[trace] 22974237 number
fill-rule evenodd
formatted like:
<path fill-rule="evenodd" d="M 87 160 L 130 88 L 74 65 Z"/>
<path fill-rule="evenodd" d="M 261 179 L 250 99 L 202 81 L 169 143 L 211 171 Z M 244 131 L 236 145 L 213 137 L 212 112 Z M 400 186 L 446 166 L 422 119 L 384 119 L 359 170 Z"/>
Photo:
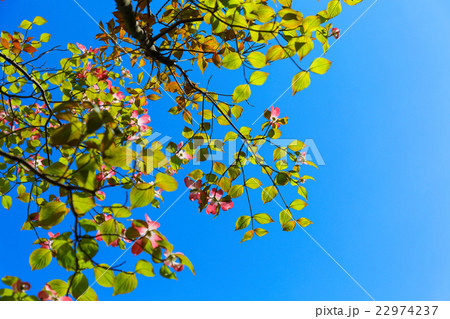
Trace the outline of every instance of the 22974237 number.
<path fill-rule="evenodd" d="M 376 315 L 394 315 L 392 316 L 399 315 L 415 315 L 417 316 L 422 315 L 426 316 L 429 315 L 434 316 L 439 306 L 376 306 L 377 310 Z"/>

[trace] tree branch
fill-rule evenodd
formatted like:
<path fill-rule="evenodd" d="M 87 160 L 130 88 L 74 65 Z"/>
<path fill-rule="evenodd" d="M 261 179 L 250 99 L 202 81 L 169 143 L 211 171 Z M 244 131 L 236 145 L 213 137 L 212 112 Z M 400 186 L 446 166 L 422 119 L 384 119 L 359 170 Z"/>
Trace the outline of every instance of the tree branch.
<path fill-rule="evenodd" d="M 0 149 L 0 155 L 11 160 L 16 162 L 19 163 L 24 166 L 42 179 L 46 181 L 55 186 L 57 186 L 63 188 L 67 190 L 76 190 L 86 192 L 91 194 L 95 194 L 95 190 L 90 190 L 79 186 L 73 185 L 67 185 L 59 182 L 51 178 L 45 174 L 36 169 L 34 166 L 29 163 L 23 158 L 7 153 Z"/>

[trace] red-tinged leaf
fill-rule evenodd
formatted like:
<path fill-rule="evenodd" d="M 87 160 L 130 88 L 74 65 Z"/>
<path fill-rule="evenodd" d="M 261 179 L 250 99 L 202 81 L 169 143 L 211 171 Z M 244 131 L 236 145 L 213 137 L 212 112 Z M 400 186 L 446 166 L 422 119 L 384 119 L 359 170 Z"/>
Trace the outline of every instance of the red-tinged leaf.
<path fill-rule="evenodd" d="M 247 241 L 253 238 L 253 230 L 250 230 L 246 232 L 243 237 L 241 241 L 241 243 L 245 241 Z"/>

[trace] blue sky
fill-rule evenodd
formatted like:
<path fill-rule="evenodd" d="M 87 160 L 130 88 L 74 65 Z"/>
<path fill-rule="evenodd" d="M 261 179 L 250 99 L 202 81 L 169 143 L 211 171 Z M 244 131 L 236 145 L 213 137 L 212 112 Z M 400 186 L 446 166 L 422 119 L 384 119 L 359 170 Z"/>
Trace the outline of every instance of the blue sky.
<path fill-rule="evenodd" d="M 307 184 L 310 206 L 301 212 L 315 223 L 305 230 L 313 237 L 377 300 L 449 300 L 450 260 L 448 253 L 450 247 L 448 182 L 450 176 L 449 119 L 450 47 L 446 36 L 450 29 L 450 4 L 443 0 L 421 2 L 380 0 L 332 48 L 326 57 L 334 62 L 326 76 L 313 75 L 311 87 L 295 96 L 289 91 L 275 103 L 290 120 L 282 133 L 285 138 L 313 139 L 326 164 L 318 170 L 307 170 L 317 181 Z M 239 245 L 242 233 L 233 231 L 236 218 L 248 212 L 244 198 L 237 200 L 234 209 L 213 220 L 204 213 L 198 214 L 194 205 L 183 197 L 160 219 L 162 231 L 175 246 L 176 250 L 187 254 L 196 267 L 196 277 L 186 271 L 180 274 L 178 281 L 171 281 L 157 276 L 153 278 L 140 277 L 138 287 L 132 294 L 114 297 L 114 300 L 371 300 L 345 272 L 300 229 L 287 233 L 279 231 L 278 224 L 269 228 L 269 235 Z M 38 31 L 52 33 L 52 43 L 64 46 L 69 42 L 95 46 L 93 37 L 97 32 L 95 24 L 72 0 L 58 1 L 43 0 L 38 3 L 28 0 L 0 2 L 0 29 L 14 31 L 22 19 L 32 20 L 35 15 L 43 16 L 50 22 Z M 0 210 L 2 233 L 0 275 L 15 275 L 32 283 L 34 293 L 55 276 L 65 280 L 69 274 L 54 265 L 45 270 L 31 272 L 27 261 L 34 236 L 31 232 L 18 232 L 25 218 L 25 206 L 18 204 L 10 211 Z M 252 91 L 252 105 L 240 124 L 249 126 L 259 114 L 282 94 L 290 84 L 295 71 L 288 60 L 268 68 L 270 75 L 265 85 Z M 149 107 L 154 129 L 164 132 L 169 118 L 175 126 L 183 123 L 167 116 L 165 110 L 174 104 L 165 97 Z M 109 21 L 114 1 L 95 1 L 79 0 L 80 4 L 97 20 Z M 334 24 L 344 31 L 374 1 L 367 0 L 355 7 L 346 6 Z M 241 84 L 232 71 L 215 72 L 211 85 L 215 89 L 230 90 L 233 85 Z M 259 194 L 255 192 L 252 200 L 258 212 L 279 213 L 276 203 L 262 205 Z M 309 1 L 305 12 L 310 14 L 326 8 L 326 1 Z M 95 289 L 101 300 L 112 300 L 112 290 L 95 285 Z M 104 254 L 106 263 L 111 263 L 120 255 L 116 249 Z M 177 198 L 179 194 L 169 194 L 164 209 Z M 158 217 L 163 211 L 143 210 L 153 217 Z M 129 251 L 124 257 L 130 265 L 134 258 Z M 285 195 L 292 200 L 297 195 L 293 190 Z M 196 81 L 206 80 L 196 73 Z"/>

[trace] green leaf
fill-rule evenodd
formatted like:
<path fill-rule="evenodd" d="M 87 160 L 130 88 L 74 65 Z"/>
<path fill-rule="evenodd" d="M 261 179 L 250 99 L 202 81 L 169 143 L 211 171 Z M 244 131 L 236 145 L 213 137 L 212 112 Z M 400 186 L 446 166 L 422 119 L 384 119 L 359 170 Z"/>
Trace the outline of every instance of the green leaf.
<path fill-rule="evenodd" d="M 309 70 L 317 74 L 324 74 L 328 71 L 331 66 L 331 61 L 328 60 L 324 58 L 316 58 L 311 64 Z"/>
<path fill-rule="evenodd" d="M 221 175 L 223 175 L 225 172 L 227 168 L 226 167 L 223 163 L 217 162 L 215 162 L 213 166 L 213 171 L 218 174 Z"/>
<path fill-rule="evenodd" d="M 195 180 L 199 180 L 202 179 L 202 178 L 204 174 L 200 169 L 197 169 L 188 174 L 188 176 L 192 177 L 191 178 Z"/>
<path fill-rule="evenodd" d="M 302 196 L 306 199 L 307 199 L 307 192 L 306 188 L 300 185 L 298 187 L 298 194 Z"/>
<path fill-rule="evenodd" d="M 250 84 L 255 85 L 263 85 L 265 82 L 269 74 L 270 73 L 259 71 L 254 71 L 250 77 L 249 82 Z"/>
<path fill-rule="evenodd" d="M 33 21 L 33 24 L 39 25 L 39 26 L 44 24 L 48 22 L 43 18 L 39 16 L 36 16 Z"/>
<path fill-rule="evenodd" d="M 232 99 L 234 103 L 238 103 L 248 99 L 250 97 L 251 93 L 250 87 L 248 84 L 244 84 L 236 87 L 232 95 Z"/>
<path fill-rule="evenodd" d="M 274 222 L 272 218 L 268 214 L 264 213 L 260 213 L 253 216 L 253 217 L 258 223 L 262 224 L 266 224 Z"/>
<path fill-rule="evenodd" d="M 232 141 L 236 140 L 238 135 L 235 132 L 231 131 L 229 132 L 225 135 L 224 142 L 228 141 Z"/>
<path fill-rule="evenodd" d="M 320 26 L 321 21 L 320 17 L 316 15 L 317 16 L 309 16 L 303 19 L 303 23 L 302 24 L 304 32 L 305 33 L 307 34 L 319 28 Z"/>
<path fill-rule="evenodd" d="M 231 52 L 224 57 L 222 61 L 222 64 L 225 68 L 233 70 L 237 69 L 241 66 L 242 62 L 242 60 L 239 54 L 235 52 Z"/>
<path fill-rule="evenodd" d="M 103 155 L 103 159 L 106 164 L 112 167 L 112 166 L 119 167 L 123 169 L 128 170 L 130 164 L 135 156 L 134 157 L 134 153 L 130 148 L 119 146 L 121 147 L 112 147 L 106 150 Z"/>
<path fill-rule="evenodd" d="M 342 0 L 347 4 L 353 6 L 363 1 L 364 0 Z"/>
<path fill-rule="evenodd" d="M 292 208 L 296 210 L 301 210 L 308 205 L 306 202 L 300 199 L 296 199 L 290 204 L 290 208 Z"/>
<path fill-rule="evenodd" d="M 178 185 L 177 181 L 171 176 L 163 173 L 157 173 L 157 174 L 155 178 L 155 185 L 165 191 L 170 192 L 174 191 L 177 189 Z"/>
<path fill-rule="evenodd" d="M 23 20 L 19 26 L 19 28 L 25 29 L 26 30 L 31 29 L 32 24 L 31 22 L 27 20 Z"/>
<path fill-rule="evenodd" d="M 70 292 L 72 296 L 76 299 L 77 299 L 81 296 L 87 291 L 89 287 L 89 283 L 87 278 L 80 272 L 75 274 L 69 278 L 69 283 L 71 283 L 70 288 Z"/>
<path fill-rule="evenodd" d="M 155 275 L 153 269 L 153 267 L 151 263 L 145 260 L 139 260 L 136 264 L 135 268 L 135 272 L 138 273 L 147 277 L 152 277 Z"/>
<path fill-rule="evenodd" d="M 262 200 L 264 204 L 271 201 L 271 200 L 277 196 L 277 191 L 276 187 L 272 186 L 267 186 L 269 187 L 264 188 L 262 192 Z"/>
<path fill-rule="evenodd" d="M 247 241 L 253 238 L 253 230 L 250 230 L 246 232 L 243 237 L 241 241 L 241 243 L 245 241 Z"/>
<path fill-rule="evenodd" d="M 278 0 L 278 1 L 282 6 L 286 7 L 290 7 L 292 4 L 292 0 Z"/>
<path fill-rule="evenodd" d="M 89 261 L 97 254 L 98 250 L 98 244 L 96 240 L 89 238 L 83 238 L 79 243 L 77 247 L 78 254 L 78 258 L 83 260 L 85 261 Z"/>
<path fill-rule="evenodd" d="M 295 140 L 289 144 L 288 147 L 291 150 L 295 152 L 298 151 L 302 150 L 305 146 L 305 145 L 302 141 L 296 140 Z"/>
<path fill-rule="evenodd" d="M 273 153 L 273 161 L 275 161 L 285 157 L 287 154 L 286 150 L 280 148 L 276 148 Z"/>
<path fill-rule="evenodd" d="M 69 243 L 66 243 L 57 248 L 57 253 L 56 257 L 59 265 L 69 271 L 75 270 L 76 256 L 75 252 Z"/>
<path fill-rule="evenodd" d="M 334 1 L 330 1 L 327 6 L 327 12 L 329 16 L 329 18 L 333 18 L 340 14 L 342 10 L 340 0 L 332 0 Z"/>
<path fill-rule="evenodd" d="M 32 270 L 36 270 L 41 269 L 47 267 L 50 263 L 52 259 L 52 252 L 48 249 L 40 248 L 35 250 L 30 254 L 29 261 Z"/>
<path fill-rule="evenodd" d="M 243 229 L 249 226 L 251 219 L 251 217 L 249 216 L 243 215 L 245 216 L 241 216 L 237 219 L 235 227 L 235 231 L 238 230 Z"/>
<path fill-rule="evenodd" d="M 92 288 L 88 288 L 77 300 L 80 301 L 98 301 L 98 299 L 97 295 L 93 289 Z"/>
<path fill-rule="evenodd" d="M 297 222 L 301 227 L 306 227 L 311 224 L 313 224 L 309 219 L 302 217 L 298 219 Z"/>
<path fill-rule="evenodd" d="M 293 95 L 302 90 L 303 90 L 309 86 L 311 81 L 309 72 L 303 71 L 294 76 L 292 82 Z"/>
<path fill-rule="evenodd" d="M 51 35 L 47 33 L 42 33 L 40 37 L 40 42 L 41 42 L 45 43 L 49 41 L 51 37 Z"/>
<path fill-rule="evenodd" d="M 58 224 L 63 220 L 65 215 L 68 213 L 68 209 L 66 207 L 64 203 L 55 201 L 53 202 L 49 202 L 42 206 L 39 215 L 39 226 L 43 226 L 46 227 L 50 226 L 54 226 Z"/>
<path fill-rule="evenodd" d="M 259 237 L 261 237 L 267 234 L 268 232 L 267 230 L 260 228 L 256 228 L 255 230 L 254 228 L 254 233 Z"/>
<path fill-rule="evenodd" d="M 232 198 L 237 198 L 241 196 L 242 196 L 244 189 L 243 185 L 233 185 L 228 192 L 228 195 Z"/>
<path fill-rule="evenodd" d="M 115 278 L 114 273 L 107 264 L 101 264 L 95 267 L 94 268 L 94 274 L 96 282 L 100 285 L 104 287 L 113 287 L 114 281 Z"/>
<path fill-rule="evenodd" d="M 263 53 L 255 51 L 249 54 L 246 59 L 253 67 L 258 68 L 263 68 L 265 65 L 266 67 L 266 57 Z"/>
<path fill-rule="evenodd" d="M 295 221 L 292 220 L 288 222 L 284 225 L 282 230 L 285 231 L 292 231 L 295 227 L 296 224 Z"/>
<path fill-rule="evenodd" d="M 119 238 L 118 233 L 119 235 L 118 227 L 119 229 L 117 222 L 113 219 L 111 219 L 104 222 L 100 225 L 100 233 L 107 246 L 108 246 L 113 242 Z"/>
<path fill-rule="evenodd" d="M 74 208 L 76 213 L 81 216 L 85 214 L 94 207 L 95 207 L 95 203 L 91 195 L 83 193 L 78 193 L 78 192 L 72 194 Z"/>
<path fill-rule="evenodd" d="M 252 178 L 254 177 L 250 178 L 245 182 L 245 184 L 246 186 L 252 189 L 256 189 L 258 188 L 263 184 L 256 178 Z"/>
<path fill-rule="evenodd" d="M 194 275 L 195 275 L 195 271 L 193 265 L 189 259 L 184 255 L 180 253 L 176 253 L 173 255 L 176 255 L 179 259 L 181 263 L 189 268 Z"/>
<path fill-rule="evenodd" d="M 114 281 L 114 291 L 113 296 L 120 294 L 125 294 L 130 292 L 134 290 L 137 286 L 137 281 L 136 277 L 134 273 L 130 273 L 122 272 L 117 275 L 115 280 Z"/>
<path fill-rule="evenodd" d="M 5 209 L 9 210 L 11 208 L 12 204 L 12 199 L 11 197 L 7 195 L 3 195 L 2 198 L 2 204 Z"/>
<path fill-rule="evenodd" d="M 134 186 L 131 191 L 130 194 L 131 209 L 140 207 L 144 207 L 150 204 L 154 197 L 154 189 L 153 185 L 146 183 L 142 183 Z"/>
<path fill-rule="evenodd" d="M 64 281 L 59 279 L 55 279 L 48 282 L 48 284 L 52 290 L 56 291 L 57 295 L 59 296 L 63 296 L 66 294 L 69 287 L 67 283 Z"/>
<path fill-rule="evenodd" d="M 284 209 L 286 210 L 281 211 L 279 215 L 279 218 L 281 226 L 284 227 L 286 223 L 288 223 L 292 218 L 292 216 L 289 210 L 288 209 Z"/>

